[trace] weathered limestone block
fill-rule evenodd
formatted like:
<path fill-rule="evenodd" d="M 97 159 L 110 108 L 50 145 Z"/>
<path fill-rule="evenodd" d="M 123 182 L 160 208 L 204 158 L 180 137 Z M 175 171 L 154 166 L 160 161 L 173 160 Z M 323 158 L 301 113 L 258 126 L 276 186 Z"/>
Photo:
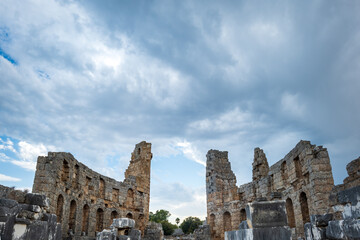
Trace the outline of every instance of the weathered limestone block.
<path fill-rule="evenodd" d="M 117 238 L 116 233 L 110 230 L 106 230 L 107 229 L 103 230 L 104 231 L 98 233 L 96 237 L 96 240 L 116 240 Z"/>
<path fill-rule="evenodd" d="M 337 195 L 338 202 L 342 204 L 351 203 L 352 205 L 356 205 L 359 200 L 360 202 L 360 185 L 344 190 L 345 191 L 340 191 Z"/>
<path fill-rule="evenodd" d="M 352 204 L 347 204 L 344 206 L 343 207 L 343 219 L 356 219 L 360 218 L 360 201 L 354 206 L 350 205 Z"/>
<path fill-rule="evenodd" d="M 285 201 L 268 201 L 264 202 L 255 202 L 247 204 L 246 208 L 246 212 L 248 224 L 251 228 L 279 227 L 287 226 L 287 218 L 285 205 Z"/>
<path fill-rule="evenodd" d="M 146 240 L 162 240 L 164 236 L 163 230 L 162 227 L 161 223 L 149 222 L 145 229 L 145 231 L 143 239 Z"/>
<path fill-rule="evenodd" d="M 201 225 L 195 230 L 193 235 L 194 235 L 195 240 L 210 240 L 211 238 L 210 226 L 208 224 L 205 224 Z M 184 234 L 183 231 L 182 234 Z"/>
<path fill-rule="evenodd" d="M 304 225 L 305 235 L 305 239 L 308 240 L 321 240 L 326 239 L 326 228 L 322 228 L 318 227 L 315 225 L 311 223 L 307 223 Z"/>
<path fill-rule="evenodd" d="M 123 229 L 130 228 L 134 228 L 135 226 L 135 221 L 133 219 L 125 218 L 116 218 L 118 219 L 113 219 L 113 221 L 112 226 L 116 228 Z"/>
<path fill-rule="evenodd" d="M 44 195 L 32 193 L 27 193 L 25 197 L 25 203 L 31 205 L 37 205 L 41 207 L 45 207 L 45 208 L 49 207 L 49 202 L 48 198 Z"/>
<path fill-rule="evenodd" d="M 350 239 L 360 239 L 360 219 L 346 219 L 345 221 L 344 219 L 343 225 L 344 235 Z"/>
<path fill-rule="evenodd" d="M 180 228 L 176 228 L 178 229 L 175 229 L 172 235 L 173 236 L 180 236 L 184 235 L 184 233 L 182 229 Z M 195 232 L 197 230 L 196 228 Z"/>
<path fill-rule="evenodd" d="M 310 218 L 311 224 L 315 225 L 317 227 L 324 227 L 328 226 L 328 222 L 333 220 L 333 214 L 325 214 L 323 215 L 311 215 Z"/>
<path fill-rule="evenodd" d="M 7 240 L 7 239 L 22 240 L 60 240 L 62 236 L 60 224 L 58 224 L 56 215 L 46 213 L 48 199 L 44 196 L 36 194 L 30 194 L 22 193 L 28 197 L 16 198 L 22 200 L 20 204 L 14 200 L 4 199 L 0 199 L 0 239 Z M 8 191 L 8 195 L 11 195 L 12 191 Z M 17 192 L 16 195 L 20 196 L 21 194 Z M 13 193 L 12 196 L 16 196 Z"/>
<path fill-rule="evenodd" d="M 129 236 L 131 240 L 141 240 L 141 231 L 136 229 L 131 229 L 128 235 L 128 238 Z"/>
<path fill-rule="evenodd" d="M 344 179 L 344 184 L 348 186 L 349 187 L 355 186 L 360 184 L 360 157 L 356 159 L 347 164 L 346 169 L 348 173 L 349 176 L 348 177 Z"/>
<path fill-rule="evenodd" d="M 291 231 L 289 227 L 288 226 L 284 226 L 282 227 L 273 227 L 263 228 L 245 229 L 234 231 L 225 232 L 225 240 L 291 240 Z"/>
<path fill-rule="evenodd" d="M 330 221 L 328 224 L 328 226 L 326 229 L 326 236 L 330 239 L 344 239 L 345 235 L 344 234 L 343 224 L 343 220 L 338 220 L 334 221 Z"/>

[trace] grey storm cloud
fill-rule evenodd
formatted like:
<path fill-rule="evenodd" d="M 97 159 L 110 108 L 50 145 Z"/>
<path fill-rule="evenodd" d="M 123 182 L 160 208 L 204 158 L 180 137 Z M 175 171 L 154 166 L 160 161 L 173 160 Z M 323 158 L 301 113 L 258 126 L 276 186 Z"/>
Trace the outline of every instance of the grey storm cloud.
<path fill-rule="evenodd" d="M 165 155 L 175 150 L 160 151 L 180 139 L 186 139 L 204 156 L 211 147 L 228 151 L 239 182 L 251 179 L 252 148 L 263 147 L 271 164 L 283 157 L 301 138 L 329 148 L 337 183 L 345 177 L 345 163 L 357 157 L 360 140 L 360 108 L 358 98 L 360 87 L 360 30 L 360 1 L 303 1 L 299 2 L 279 1 L 92 1 L 49 1 L 41 6 L 28 2 L 20 4 L 7 1 L 0 2 L 0 46 L 2 51 L 17 61 L 17 66 L 0 56 L 0 133 L 10 136 L 56 146 L 61 150 L 76 152 L 86 163 L 101 166 L 106 155 L 117 153 L 127 160 L 134 143 L 145 139 L 153 143 L 155 153 Z M 128 164 L 125 159 L 117 168 L 122 169 Z"/>

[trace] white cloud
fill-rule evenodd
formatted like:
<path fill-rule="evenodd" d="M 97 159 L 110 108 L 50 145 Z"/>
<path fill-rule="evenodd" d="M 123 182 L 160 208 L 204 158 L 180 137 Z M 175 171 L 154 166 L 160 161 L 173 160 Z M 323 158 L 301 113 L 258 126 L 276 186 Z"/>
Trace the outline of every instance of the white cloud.
<path fill-rule="evenodd" d="M 261 127 L 265 125 L 261 120 L 255 118 L 251 112 L 243 111 L 237 107 L 232 110 L 223 113 L 212 118 L 208 118 L 190 123 L 189 126 L 191 130 L 196 131 L 222 132 L 225 132 L 237 130 L 242 130 Z"/>
<path fill-rule="evenodd" d="M 282 94 L 281 101 L 281 105 L 284 112 L 288 113 L 294 117 L 298 117 L 302 118 L 305 117 L 306 112 L 306 108 L 305 104 L 301 102 L 301 98 L 299 94 L 293 94 L 286 92 Z"/>
<path fill-rule="evenodd" d="M 180 183 L 162 183 L 156 185 L 156 189 L 151 191 L 150 211 L 154 212 L 157 210 L 164 209 L 170 211 L 171 215 L 169 219 L 171 222 L 175 223 L 175 219 L 179 217 L 181 221 L 190 216 L 197 217 L 204 220 L 206 216 L 206 198 L 205 187 L 197 188 L 193 188 L 190 186 L 185 186 Z"/>
<path fill-rule="evenodd" d="M 17 182 L 21 181 L 21 179 L 19 178 L 17 178 L 5 175 L 0 173 L 0 181 L 4 181 Z"/>
<path fill-rule="evenodd" d="M 178 148 L 179 146 L 185 156 L 191 160 L 192 160 L 204 166 L 206 166 L 206 162 L 202 160 L 202 154 L 189 142 L 185 140 L 177 143 Z"/>
<path fill-rule="evenodd" d="M 1 141 L 6 144 L 1 145 L 0 150 L 4 151 L 8 149 L 15 153 L 15 157 L 11 157 L 7 155 L 3 152 L 0 152 L 0 162 L 9 162 L 27 170 L 35 171 L 36 167 L 37 157 L 40 156 L 46 156 L 49 151 L 55 151 L 55 146 L 46 146 L 42 143 L 38 144 L 32 144 L 25 141 L 21 141 L 15 146 L 11 140 L 7 138 L 7 142 Z M 11 145 L 11 148 L 7 147 Z"/>
<path fill-rule="evenodd" d="M 0 150 L 9 150 L 13 152 L 17 152 L 16 151 L 13 146 L 14 146 L 14 144 L 8 137 L 6 141 L 5 141 L 0 138 Z"/>

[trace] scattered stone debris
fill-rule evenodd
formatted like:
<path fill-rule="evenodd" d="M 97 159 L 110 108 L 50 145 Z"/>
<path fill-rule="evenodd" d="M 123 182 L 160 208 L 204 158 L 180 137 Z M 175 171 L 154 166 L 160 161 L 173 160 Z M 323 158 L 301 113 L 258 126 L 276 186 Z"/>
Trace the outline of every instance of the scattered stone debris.
<path fill-rule="evenodd" d="M 77 239 L 81 236 L 85 239 L 88 237 L 95 238 L 97 233 L 108 227 L 112 224 L 113 219 L 124 217 L 130 218 L 136 221 L 136 228 L 143 232 L 148 221 L 149 215 L 150 179 L 150 168 L 152 156 L 151 149 L 151 143 L 143 142 L 136 145 L 131 157 L 130 163 L 125 173 L 125 178 L 123 182 L 120 182 L 97 173 L 78 161 L 70 153 L 56 152 L 49 152 L 47 157 L 38 157 L 33 189 L 34 192 L 46 195 L 50 200 L 49 212 L 58 216 L 58 221 L 62 226 L 62 232 L 63 236 L 73 237 Z"/>
<path fill-rule="evenodd" d="M 3 240 L 49 240 L 61 240 L 62 236 L 61 231 L 61 225 L 56 221 L 57 219 L 56 215 L 48 213 L 49 205 L 49 200 L 44 195 L 22 192 L 24 191 L 16 190 L 0 185 L 0 239 Z"/>

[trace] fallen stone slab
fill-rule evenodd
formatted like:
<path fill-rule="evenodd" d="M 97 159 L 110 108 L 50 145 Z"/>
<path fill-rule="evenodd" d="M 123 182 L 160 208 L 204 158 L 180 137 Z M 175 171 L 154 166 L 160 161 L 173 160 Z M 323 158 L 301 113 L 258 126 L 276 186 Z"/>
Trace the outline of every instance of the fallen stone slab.
<path fill-rule="evenodd" d="M 118 219 L 113 219 L 113 221 L 112 226 L 119 229 L 127 229 L 134 228 L 135 226 L 135 221 L 133 219 L 125 218 L 116 218 Z"/>

